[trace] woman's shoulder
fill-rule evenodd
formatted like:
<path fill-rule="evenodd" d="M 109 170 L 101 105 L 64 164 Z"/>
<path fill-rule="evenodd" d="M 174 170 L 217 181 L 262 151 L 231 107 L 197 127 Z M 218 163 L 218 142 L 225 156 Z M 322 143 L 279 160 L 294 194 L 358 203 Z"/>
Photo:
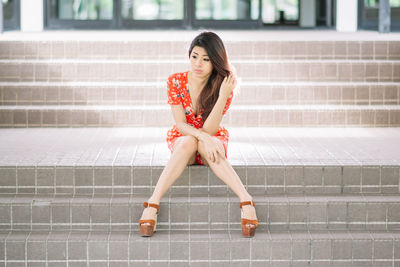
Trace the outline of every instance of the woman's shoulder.
<path fill-rule="evenodd" d="M 182 87 L 184 87 L 187 80 L 187 72 L 179 72 L 177 73 L 171 74 L 168 78 L 168 82 L 167 80 L 168 85 L 170 88 L 171 90 L 171 87 L 174 87 L 179 90 Z"/>
<path fill-rule="evenodd" d="M 189 71 L 184 71 L 186 72 L 179 72 L 171 74 L 168 78 L 170 80 L 183 80 L 187 78 L 188 72 Z"/>

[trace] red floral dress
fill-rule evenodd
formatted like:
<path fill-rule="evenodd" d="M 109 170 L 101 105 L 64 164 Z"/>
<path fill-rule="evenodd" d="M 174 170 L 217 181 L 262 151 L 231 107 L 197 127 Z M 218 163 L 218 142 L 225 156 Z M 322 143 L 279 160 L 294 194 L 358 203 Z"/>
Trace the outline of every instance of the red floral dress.
<path fill-rule="evenodd" d="M 188 71 L 181 73 L 176 73 L 170 76 L 167 81 L 168 97 L 168 104 L 173 105 L 177 105 L 182 104 L 185 111 L 186 119 L 188 124 L 198 129 L 203 127 L 202 112 L 200 110 L 196 117 L 194 112 L 188 87 L 187 88 L 188 80 Z M 183 136 L 177 129 L 176 125 L 172 125 L 174 126 L 167 132 L 167 136 L 166 140 L 169 148 L 171 151 L 171 155 L 173 152 L 173 147 L 175 142 L 179 137 Z M 229 137 L 229 133 L 224 127 L 220 126 L 217 132 L 214 136 L 218 138 L 222 143 L 224 147 L 225 151 L 225 157 L 227 157 L 227 149 Z M 228 110 L 233 98 L 233 91 L 228 99 L 222 114 L 226 114 L 227 110 Z M 198 152 L 196 152 L 196 159 L 195 163 L 202 165 L 204 165 Z"/>

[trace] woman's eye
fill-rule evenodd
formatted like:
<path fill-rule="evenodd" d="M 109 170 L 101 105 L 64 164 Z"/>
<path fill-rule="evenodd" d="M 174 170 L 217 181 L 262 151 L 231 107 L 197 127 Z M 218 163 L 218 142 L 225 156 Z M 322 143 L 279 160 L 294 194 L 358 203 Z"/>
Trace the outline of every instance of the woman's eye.
<path fill-rule="evenodd" d="M 211 60 L 207 59 L 204 59 L 204 61 L 208 61 L 207 62 Z"/>
<path fill-rule="evenodd" d="M 196 58 L 196 56 L 192 56 L 192 58 Z"/>

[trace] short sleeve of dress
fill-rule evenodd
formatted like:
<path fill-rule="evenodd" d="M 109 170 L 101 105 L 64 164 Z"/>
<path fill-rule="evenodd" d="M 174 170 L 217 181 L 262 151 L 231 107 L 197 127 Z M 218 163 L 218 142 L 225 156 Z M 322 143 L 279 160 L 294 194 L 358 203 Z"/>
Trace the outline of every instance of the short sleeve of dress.
<path fill-rule="evenodd" d="M 181 100 L 180 94 L 174 82 L 174 79 L 176 79 L 172 76 L 170 76 L 167 81 L 167 88 L 168 104 L 173 105 L 177 105 L 182 103 Z"/>
<path fill-rule="evenodd" d="M 229 108 L 231 104 L 233 97 L 233 91 L 232 91 L 228 99 L 227 100 L 226 104 L 223 111 L 223 115 L 225 115 Z"/>

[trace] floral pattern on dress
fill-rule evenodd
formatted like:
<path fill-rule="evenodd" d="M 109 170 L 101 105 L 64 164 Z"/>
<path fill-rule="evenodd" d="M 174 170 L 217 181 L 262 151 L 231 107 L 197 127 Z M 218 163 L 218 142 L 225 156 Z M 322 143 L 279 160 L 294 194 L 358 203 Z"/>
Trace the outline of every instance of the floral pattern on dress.
<path fill-rule="evenodd" d="M 195 115 L 192 104 L 188 87 L 188 71 L 181 73 L 176 73 L 170 76 L 167 81 L 167 88 L 168 104 L 173 105 L 177 105 L 182 104 L 185 112 L 186 119 L 188 124 L 198 129 L 202 128 L 203 126 L 202 114 L 204 110 L 200 110 L 198 114 Z M 167 132 L 167 136 L 166 140 L 171 153 L 173 153 L 173 147 L 175 142 L 179 137 L 183 136 L 177 129 L 176 125 L 172 125 L 174 126 Z M 218 138 L 224 146 L 225 152 L 225 157 L 227 157 L 227 149 L 229 138 L 229 133 L 223 126 L 219 126 L 219 128 L 217 132 L 214 136 Z M 233 98 L 233 91 L 228 99 L 223 111 L 223 115 L 225 115 L 229 108 Z M 202 161 L 200 155 L 197 151 L 196 156 L 196 164 L 205 165 Z"/>

